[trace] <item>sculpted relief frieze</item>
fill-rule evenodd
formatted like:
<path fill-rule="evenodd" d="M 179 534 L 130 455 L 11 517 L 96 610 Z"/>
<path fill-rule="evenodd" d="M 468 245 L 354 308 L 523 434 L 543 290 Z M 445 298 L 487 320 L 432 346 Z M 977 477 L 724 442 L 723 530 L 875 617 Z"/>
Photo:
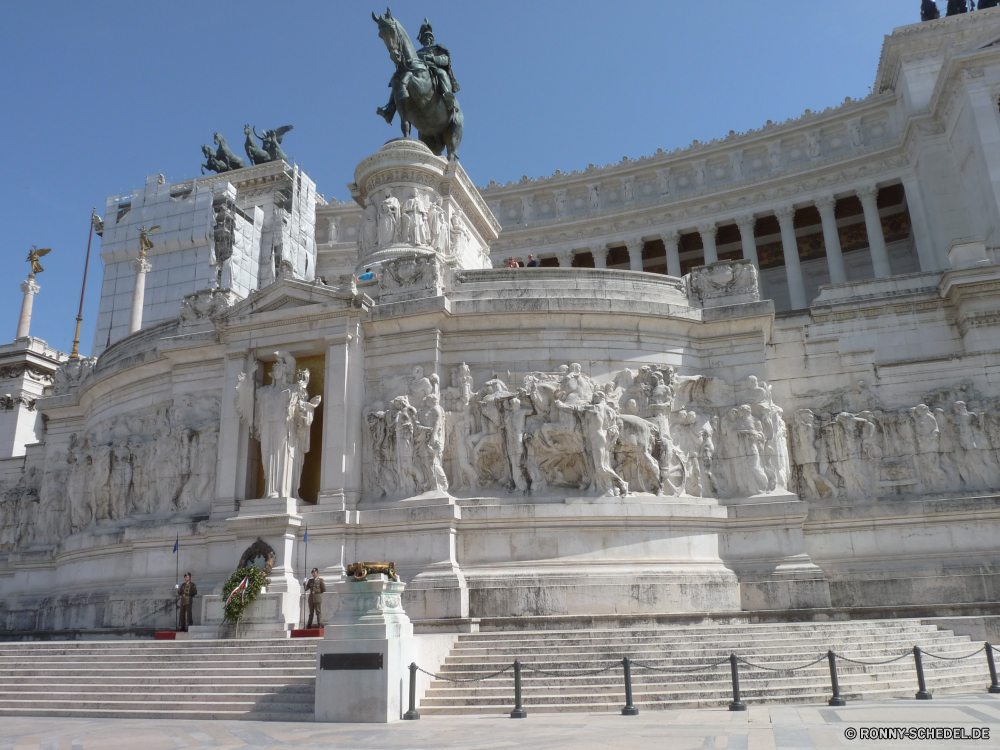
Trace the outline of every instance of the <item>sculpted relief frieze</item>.
<path fill-rule="evenodd" d="M 126 521 L 131 518 L 167 517 L 180 513 L 207 512 L 214 496 L 219 422 L 219 401 L 218 397 L 178 396 L 171 406 L 148 413 L 128 413 L 109 419 L 80 434 L 73 433 L 66 448 L 58 448 L 46 458 L 44 472 L 31 470 L 10 487 L 0 487 L 0 550 L 9 550 L 33 544 L 53 544 L 74 533 L 84 531 L 96 524 Z"/>
<path fill-rule="evenodd" d="M 442 390 L 438 376 L 415 366 L 406 374 L 384 378 L 379 386 L 384 399 L 374 402 L 366 415 L 370 451 L 366 464 L 366 492 L 369 497 L 403 498 L 430 491 L 617 496 L 641 494 L 674 496 L 739 497 L 786 490 L 790 471 L 782 409 L 773 403 L 768 385 L 751 377 L 732 385 L 715 378 L 679 375 L 672 367 L 648 365 L 618 372 L 608 382 L 596 382 L 575 362 L 552 371 L 486 378 L 477 390 L 470 368 L 464 363 L 450 370 L 450 385 Z"/>
<path fill-rule="evenodd" d="M 790 423 L 797 487 L 802 497 L 862 499 L 894 495 L 918 495 L 974 492 L 995 489 L 1000 483 L 1000 398 L 981 398 L 970 383 L 925 394 L 913 407 L 885 408 L 862 380 L 853 388 L 834 393 L 813 409 L 796 409 Z"/>

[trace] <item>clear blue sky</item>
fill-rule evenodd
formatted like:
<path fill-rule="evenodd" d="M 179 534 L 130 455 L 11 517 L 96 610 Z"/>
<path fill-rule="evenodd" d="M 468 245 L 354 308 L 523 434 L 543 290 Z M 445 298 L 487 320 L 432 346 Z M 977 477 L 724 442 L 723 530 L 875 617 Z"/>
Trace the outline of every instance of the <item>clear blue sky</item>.
<path fill-rule="evenodd" d="M 29 245 L 54 248 L 44 262 L 31 333 L 68 353 L 73 335 L 91 205 L 102 212 L 106 197 L 142 186 L 146 175 L 162 172 L 170 182 L 200 174 L 201 150 L 218 129 L 241 154 L 244 122 L 260 128 L 294 124 L 284 150 L 316 180 L 320 193 L 346 201 L 355 164 L 400 132 L 374 114 L 387 98 L 392 65 L 370 14 L 385 7 L 338 0 L 299 2 L 133 2 L 36 2 L 4 4 L 0 39 L 0 137 L 4 146 L 0 199 L 7 228 L 1 250 L 7 271 L 0 283 L 0 342 L 14 339 Z M 431 19 L 438 41 L 451 49 L 466 123 L 461 162 L 477 185 L 552 174 L 649 154 L 754 128 L 869 94 L 884 34 L 919 19 L 919 0 L 670 0 L 480 1 L 394 0 L 392 10 L 414 38 L 424 15 Z M 98 240 L 95 236 L 80 352 L 89 353 L 102 271 Z"/>

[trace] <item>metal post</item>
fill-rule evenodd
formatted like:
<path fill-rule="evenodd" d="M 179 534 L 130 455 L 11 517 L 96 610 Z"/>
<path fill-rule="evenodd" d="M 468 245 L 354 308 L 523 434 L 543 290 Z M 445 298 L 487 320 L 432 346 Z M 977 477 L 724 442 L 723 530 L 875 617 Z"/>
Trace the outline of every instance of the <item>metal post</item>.
<path fill-rule="evenodd" d="M 415 662 L 409 665 L 410 674 L 409 687 L 409 707 L 403 716 L 403 720 L 416 720 L 420 719 L 420 715 L 416 708 L 416 683 L 418 667 Z"/>
<path fill-rule="evenodd" d="M 924 673 L 922 663 L 921 651 L 918 646 L 914 646 L 913 651 L 918 681 L 919 690 L 914 697 L 919 700 L 929 700 L 932 698 L 931 694 L 927 691 Z"/>
<path fill-rule="evenodd" d="M 510 715 L 511 718 L 525 718 L 527 715 L 522 706 L 521 673 L 521 666 L 518 660 L 513 663 L 514 673 L 515 701 L 515 706 Z"/>
<path fill-rule="evenodd" d="M 633 699 L 631 679 L 630 662 L 629 657 L 624 657 L 622 663 L 624 671 L 625 691 L 626 704 L 622 710 L 622 715 L 633 716 L 639 714 L 638 710 L 633 704 Z"/>
<path fill-rule="evenodd" d="M 730 657 L 733 693 L 733 700 L 729 705 L 729 711 L 746 711 L 746 705 L 741 701 L 739 681 L 739 671 L 737 657 L 733 652 Z"/>
<path fill-rule="evenodd" d="M 993 694 L 1000 693 L 1000 684 L 998 680 L 992 645 L 987 641 L 985 644 L 985 648 L 990 675 L 991 683 L 988 689 L 988 692 Z"/>
<path fill-rule="evenodd" d="M 839 682 L 838 678 L 835 654 L 833 650 L 829 650 L 828 655 L 832 692 L 832 696 L 828 701 L 828 705 L 840 707 L 846 705 L 846 701 L 840 694 Z"/>

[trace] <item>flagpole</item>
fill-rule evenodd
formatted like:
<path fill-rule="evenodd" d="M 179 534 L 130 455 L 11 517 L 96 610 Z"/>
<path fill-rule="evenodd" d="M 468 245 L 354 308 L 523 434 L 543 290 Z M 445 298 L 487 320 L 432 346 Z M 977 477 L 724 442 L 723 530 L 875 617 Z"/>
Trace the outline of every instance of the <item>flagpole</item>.
<path fill-rule="evenodd" d="M 80 330 L 83 317 L 82 315 L 89 262 L 89 258 L 94 227 L 94 218 L 96 215 L 96 205 L 92 210 L 85 263 L 78 314 L 76 321 L 75 337 L 73 341 L 70 359 L 79 359 L 79 346 Z"/>
<path fill-rule="evenodd" d="M 305 563 L 304 568 L 305 578 L 309 578 L 308 559 L 308 523 L 305 524 L 304 539 L 304 553 Z M 305 625 L 305 614 L 303 597 L 304 593 L 303 590 L 303 595 L 300 595 L 300 609 L 302 620 L 302 624 Z"/>
<path fill-rule="evenodd" d="M 180 629 L 178 624 L 180 619 L 179 610 L 179 598 L 177 588 L 179 585 L 179 534 L 178 532 L 175 542 L 174 552 L 175 556 L 175 630 Z"/>

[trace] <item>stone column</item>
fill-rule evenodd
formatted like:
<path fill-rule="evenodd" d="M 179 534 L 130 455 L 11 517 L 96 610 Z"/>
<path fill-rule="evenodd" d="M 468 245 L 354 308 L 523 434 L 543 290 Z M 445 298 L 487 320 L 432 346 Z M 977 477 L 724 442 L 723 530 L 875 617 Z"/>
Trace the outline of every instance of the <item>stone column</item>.
<path fill-rule="evenodd" d="M 558 250 L 555 254 L 560 267 L 572 267 L 573 258 L 574 254 L 572 250 L 568 249 L 564 249 L 562 250 Z"/>
<path fill-rule="evenodd" d="M 129 334 L 136 333 L 141 327 L 143 310 L 145 282 L 146 275 L 151 269 L 151 263 L 146 259 L 145 253 L 141 253 L 139 257 L 132 261 L 132 265 L 136 273 L 135 285 L 133 292 L 130 323 L 129 328 Z"/>
<path fill-rule="evenodd" d="M 907 208 L 911 222 L 911 229 L 919 260 L 921 271 L 931 271 L 949 267 L 946 259 L 939 258 L 935 253 L 927 215 L 919 183 L 913 173 L 909 173 L 900 177 L 904 188 Z"/>
<path fill-rule="evenodd" d="M 595 268 L 607 269 L 607 259 L 609 251 L 607 245 L 602 244 L 591 246 L 590 248 L 594 261 Z"/>
<path fill-rule="evenodd" d="M 864 214 L 875 278 L 884 278 L 892 275 L 877 204 L 878 189 L 877 185 L 867 185 L 857 190 L 856 193 L 862 203 Z"/>
<path fill-rule="evenodd" d="M 775 214 L 779 221 L 790 301 L 792 309 L 803 309 L 807 307 L 807 303 L 796 238 L 793 221 L 795 213 L 795 208 L 789 204 L 775 208 Z"/>
<path fill-rule="evenodd" d="M 643 271 L 642 251 L 644 246 L 644 241 L 640 238 L 630 238 L 625 241 L 625 245 L 629 255 L 630 265 L 630 270 L 635 271 Z"/>
<path fill-rule="evenodd" d="M 714 263 L 718 261 L 716 238 L 718 229 L 715 222 L 709 222 L 699 226 L 698 229 L 702 239 L 704 251 L 704 264 Z"/>
<path fill-rule="evenodd" d="M 831 283 L 836 284 L 846 283 L 847 279 L 842 253 L 835 213 L 836 198 L 830 193 L 819 197 L 814 201 L 821 218 L 823 234 Z"/>
<path fill-rule="evenodd" d="M 740 230 L 742 249 L 744 259 L 751 261 L 755 267 L 759 270 L 759 261 L 754 230 L 756 218 L 753 214 L 748 214 L 737 217 L 736 222 Z"/>
<path fill-rule="evenodd" d="M 327 345 L 320 489 L 318 495 L 318 505 L 325 510 L 354 510 L 361 495 L 362 487 L 361 468 L 364 391 L 363 372 L 363 351 L 360 339 L 360 328 L 356 320 L 345 321 L 344 331 L 324 338 Z"/>
<path fill-rule="evenodd" d="M 661 233 L 660 235 L 665 247 L 667 268 L 668 275 L 679 278 L 681 275 L 681 267 L 679 257 L 679 243 L 680 231 L 673 229 Z"/>
<path fill-rule="evenodd" d="M 20 287 L 24 295 L 19 318 L 15 340 L 28 337 L 29 335 L 34 295 L 40 291 L 40 287 L 35 281 L 35 274 L 29 274 L 28 279 L 21 283 Z"/>

